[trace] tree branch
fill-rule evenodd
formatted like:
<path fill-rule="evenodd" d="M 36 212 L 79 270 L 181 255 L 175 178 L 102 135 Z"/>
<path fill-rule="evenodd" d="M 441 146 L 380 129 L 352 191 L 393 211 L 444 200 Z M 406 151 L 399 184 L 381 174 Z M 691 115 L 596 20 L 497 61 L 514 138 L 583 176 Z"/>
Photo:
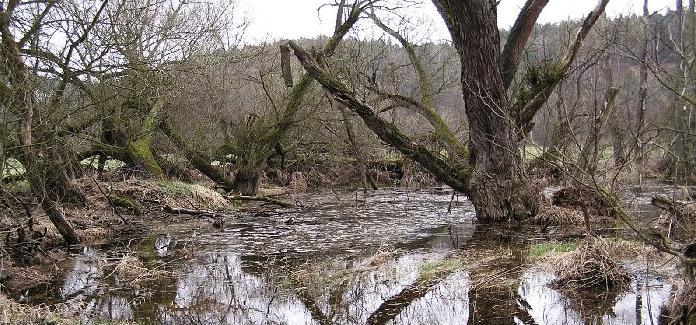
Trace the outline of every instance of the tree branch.
<path fill-rule="evenodd" d="M 398 32 L 384 24 L 373 12 L 368 15 L 374 22 L 379 27 L 388 34 L 396 39 L 402 46 L 406 52 L 413 67 L 414 71 L 418 77 L 421 96 L 420 103 L 404 96 L 380 93 L 390 99 L 398 102 L 407 104 L 406 107 L 411 109 L 425 117 L 434 129 L 436 138 L 441 142 L 453 153 L 460 159 L 466 161 L 469 157 L 469 153 L 467 148 L 464 144 L 460 142 L 444 120 L 436 111 L 434 105 L 434 92 L 429 75 L 420 59 L 416 54 L 414 46 L 404 37 Z"/>
<path fill-rule="evenodd" d="M 471 168 L 454 166 L 448 163 L 440 156 L 431 152 L 424 147 L 416 143 L 406 136 L 394 125 L 379 117 L 371 107 L 359 100 L 355 96 L 344 84 L 332 77 L 320 67 L 316 60 L 308 53 L 292 41 L 288 43 L 293 49 L 296 56 L 309 75 L 320 83 L 334 98 L 338 102 L 358 114 L 369 128 L 381 139 L 398 150 L 407 157 L 421 164 L 441 181 L 458 191 L 468 192 L 468 181 L 471 174 Z"/>
<path fill-rule="evenodd" d="M 511 30 L 501 56 L 501 61 L 504 85 L 507 90 L 512 82 L 517 71 L 525 47 L 540 14 L 547 4 L 549 0 L 527 0 Z"/>
<path fill-rule="evenodd" d="M 516 103 L 513 108 L 513 112 L 517 115 L 518 127 L 523 130 L 528 129 L 532 120 L 538 111 L 546 102 L 560 81 L 565 78 L 582 44 L 594 25 L 604 12 L 609 0 L 599 0 L 597 5 L 586 17 L 572 44 L 566 51 L 561 61 L 554 67 L 553 78 L 543 87 L 533 94 L 530 101 L 524 102 L 520 101 Z"/>

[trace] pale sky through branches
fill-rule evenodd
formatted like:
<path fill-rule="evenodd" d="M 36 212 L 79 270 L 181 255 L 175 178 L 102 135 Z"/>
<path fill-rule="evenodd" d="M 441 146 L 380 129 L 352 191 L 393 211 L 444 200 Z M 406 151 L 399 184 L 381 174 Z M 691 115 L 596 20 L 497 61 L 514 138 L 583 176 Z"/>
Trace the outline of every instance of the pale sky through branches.
<path fill-rule="evenodd" d="M 247 17 L 250 24 L 247 33 L 247 42 L 256 42 L 266 40 L 306 38 L 330 34 L 334 25 L 335 10 L 331 7 L 326 7 L 317 14 L 317 8 L 326 3 L 333 2 L 332 0 L 240 0 L 240 8 Z M 571 18 L 577 19 L 585 16 L 596 4 L 597 0 L 551 0 L 539 19 L 539 23 L 556 22 Z M 428 36 L 432 40 L 448 39 L 449 36 L 439 16 L 431 2 L 426 0 L 421 8 L 413 10 L 414 14 L 430 22 Z M 499 27 L 504 28 L 510 28 L 526 0 L 501 0 L 498 10 Z M 615 16 L 641 13 L 643 0 L 611 0 L 607 9 L 608 15 Z M 658 11 L 665 11 L 668 7 L 674 9 L 674 0 L 650 0 L 649 5 L 651 12 Z"/>

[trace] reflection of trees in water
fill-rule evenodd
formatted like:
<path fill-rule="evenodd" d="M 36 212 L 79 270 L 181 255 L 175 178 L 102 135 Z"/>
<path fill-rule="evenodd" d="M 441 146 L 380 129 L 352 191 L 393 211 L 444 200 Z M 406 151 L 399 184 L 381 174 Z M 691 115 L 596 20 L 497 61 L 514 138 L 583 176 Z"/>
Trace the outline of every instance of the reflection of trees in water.
<path fill-rule="evenodd" d="M 280 286 L 275 283 L 269 283 L 270 279 L 245 273 L 241 270 L 241 261 L 239 255 L 228 253 L 208 254 L 204 263 L 195 265 L 189 272 L 179 278 L 173 307 L 160 306 L 158 314 L 158 321 L 164 324 L 245 324 L 278 323 L 303 324 L 312 323 L 311 317 L 300 301 L 296 298 L 281 291 Z"/>
<path fill-rule="evenodd" d="M 99 318 L 103 319 L 126 320 L 134 320 L 134 312 L 130 302 L 127 298 L 107 293 L 109 287 L 104 282 L 106 256 L 94 249 L 90 248 L 85 248 L 82 254 L 76 257 L 72 262 L 72 268 L 66 275 L 63 282 L 62 291 L 62 296 L 67 299 L 66 303 L 67 307 L 79 314 L 81 318 L 85 319 Z"/>
<path fill-rule="evenodd" d="M 63 298 L 70 298 L 78 295 L 94 293 L 98 287 L 99 279 L 102 275 L 103 258 L 96 250 L 89 248 L 85 248 L 83 254 L 77 257 L 73 261 L 73 265 L 70 271 L 66 274 L 62 288 L 62 293 Z"/>
<path fill-rule="evenodd" d="M 457 273 L 445 278 L 420 278 L 423 263 L 434 257 L 432 255 L 412 254 L 399 257 L 394 261 L 375 268 L 358 267 L 347 274 L 335 269 L 338 280 L 319 276 L 320 270 L 324 270 L 324 275 L 329 267 L 317 267 L 317 276 L 303 276 L 304 281 L 297 283 L 295 292 L 319 324 L 381 324 L 388 323 L 459 324 L 466 321 L 468 313 L 467 286 L 467 273 Z"/>
<path fill-rule="evenodd" d="M 99 314 L 102 319 L 119 320 L 129 321 L 134 319 L 134 313 L 129 301 L 126 298 L 117 296 L 106 296 L 101 302 L 99 308 Z"/>
<path fill-rule="evenodd" d="M 73 269 L 67 273 L 62 294 L 71 298 L 75 310 L 80 311 L 84 318 L 100 318 L 125 320 L 146 319 L 166 324 L 410 324 L 514 323 L 579 324 L 590 322 L 621 323 L 649 323 L 648 305 L 652 311 L 653 318 L 670 293 L 670 286 L 658 288 L 652 282 L 649 295 L 643 287 L 641 305 L 636 309 L 636 295 L 631 293 L 610 299 L 603 310 L 596 312 L 597 302 L 573 300 L 545 286 L 550 279 L 548 274 L 530 271 L 524 267 L 527 251 L 524 244 L 528 235 L 518 229 L 478 226 L 474 231 L 471 227 L 449 228 L 448 233 L 461 234 L 460 241 L 467 244 L 457 253 L 467 260 L 466 271 L 455 272 L 443 278 L 422 278 L 423 265 L 443 257 L 437 253 L 411 253 L 397 257 L 387 254 L 389 261 L 370 267 L 370 258 L 346 265 L 345 260 L 328 261 L 326 257 L 315 256 L 307 264 L 278 266 L 265 255 L 242 258 L 236 253 L 210 253 L 201 259 L 185 262 L 191 269 L 177 278 L 163 279 L 147 287 L 154 290 L 153 296 L 134 302 L 131 293 L 114 295 L 114 284 L 105 284 L 105 257 L 91 250 L 74 260 Z M 435 244 L 419 243 L 418 247 L 439 247 L 446 250 L 453 236 L 430 237 Z M 154 251 L 175 242 L 163 236 L 148 244 Z M 578 303 L 590 308 L 575 308 Z"/>
<path fill-rule="evenodd" d="M 657 324 L 660 309 L 669 299 L 671 291 L 671 286 L 655 279 L 651 279 L 648 286 L 641 285 L 640 290 L 641 294 L 637 296 L 635 291 L 621 294 L 617 293 L 608 296 L 592 297 L 585 297 L 579 296 L 569 297 L 547 286 L 553 278 L 553 274 L 541 272 L 526 272 L 523 277 L 518 290 L 519 295 L 525 299 L 529 306 L 530 313 L 537 323 L 552 324 L 593 324 L 597 323 L 610 324 Z M 635 280 L 631 287 L 636 288 Z"/>
<path fill-rule="evenodd" d="M 469 284 L 467 272 L 458 272 L 441 281 L 436 279 L 407 287 L 397 295 L 386 300 L 368 319 L 368 324 L 383 324 L 391 321 L 395 324 L 459 324 L 466 323 L 469 317 L 469 301 L 467 292 Z"/>

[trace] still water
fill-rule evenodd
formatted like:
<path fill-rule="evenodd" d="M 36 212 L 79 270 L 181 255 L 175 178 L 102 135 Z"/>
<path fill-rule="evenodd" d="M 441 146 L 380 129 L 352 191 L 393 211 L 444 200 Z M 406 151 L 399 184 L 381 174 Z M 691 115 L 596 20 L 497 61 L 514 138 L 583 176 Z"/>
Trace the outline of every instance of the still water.
<path fill-rule="evenodd" d="M 647 324 L 655 323 L 661 307 L 674 289 L 658 275 L 644 272 L 640 266 L 633 265 L 631 289 L 597 297 L 569 297 L 549 286 L 554 274 L 530 265 L 527 245 L 544 239 L 546 235 L 534 227 L 475 226 L 473 208 L 465 197 L 452 198 L 448 191 L 407 192 L 400 190 L 382 190 L 366 195 L 349 192 L 313 194 L 295 198 L 305 205 L 299 209 L 269 210 L 261 216 L 241 213 L 238 220 L 228 220 L 220 230 L 201 223 L 164 224 L 148 236 L 117 245 L 85 248 L 60 265 L 64 271 L 52 284 L 33 289 L 25 294 L 31 303 L 64 304 L 86 321 L 119 320 L 159 324 Z M 137 258 L 146 271 L 146 280 L 130 282 L 120 278 L 115 267 L 125 255 Z M 428 273 L 454 259 L 464 263 L 432 277 Z M 636 210 L 650 210 L 641 193 L 630 200 Z"/>

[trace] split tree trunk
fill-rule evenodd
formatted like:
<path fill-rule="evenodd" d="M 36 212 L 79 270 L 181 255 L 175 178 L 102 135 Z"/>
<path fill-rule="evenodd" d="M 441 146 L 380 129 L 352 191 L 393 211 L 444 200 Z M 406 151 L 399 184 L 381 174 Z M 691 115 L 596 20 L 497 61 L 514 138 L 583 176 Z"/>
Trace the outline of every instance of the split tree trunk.
<path fill-rule="evenodd" d="M 520 220 L 538 213 L 540 201 L 539 191 L 532 186 L 523 169 L 522 162 L 517 142 L 517 132 L 509 108 L 500 63 L 500 41 L 497 23 L 496 2 L 487 0 L 456 1 L 452 0 L 437 0 L 435 3 L 450 31 L 453 43 L 459 54 L 462 68 L 461 79 L 465 104 L 470 127 L 470 160 L 474 167 L 469 184 L 469 196 L 476 210 L 478 220 L 484 222 Z"/>

